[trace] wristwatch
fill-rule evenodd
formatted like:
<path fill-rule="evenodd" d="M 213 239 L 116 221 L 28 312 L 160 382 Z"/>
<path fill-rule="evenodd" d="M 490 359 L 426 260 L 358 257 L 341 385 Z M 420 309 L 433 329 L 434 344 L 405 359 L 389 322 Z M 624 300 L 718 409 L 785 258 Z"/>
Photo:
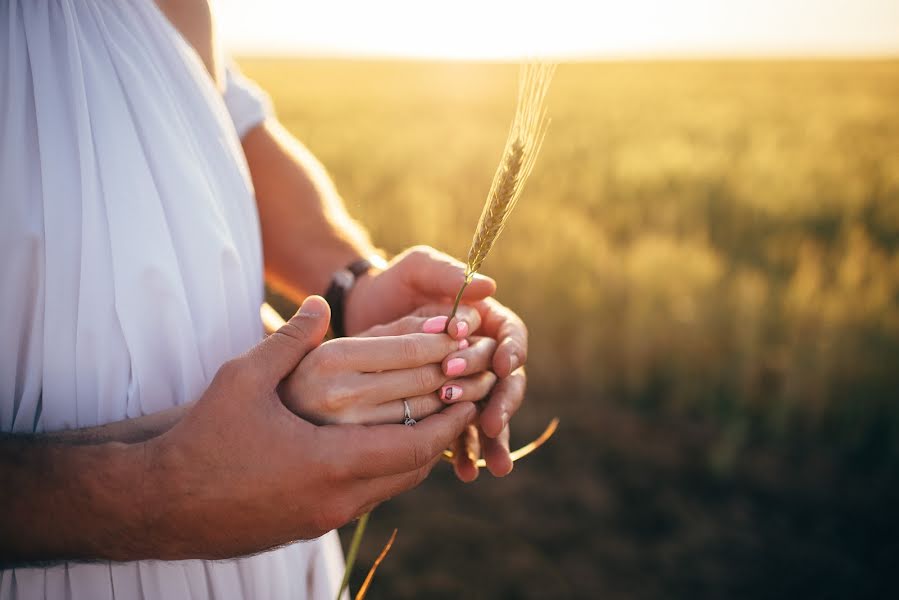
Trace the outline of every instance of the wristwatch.
<path fill-rule="evenodd" d="M 344 268 L 337 271 L 332 275 L 331 282 L 324 296 L 331 309 L 331 327 L 334 337 L 346 337 L 345 320 L 345 306 L 346 298 L 358 279 L 367 273 L 373 268 L 383 268 L 387 266 L 385 260 L 377 255 L 366 259 L 359 259 L 352 262 Z"/>

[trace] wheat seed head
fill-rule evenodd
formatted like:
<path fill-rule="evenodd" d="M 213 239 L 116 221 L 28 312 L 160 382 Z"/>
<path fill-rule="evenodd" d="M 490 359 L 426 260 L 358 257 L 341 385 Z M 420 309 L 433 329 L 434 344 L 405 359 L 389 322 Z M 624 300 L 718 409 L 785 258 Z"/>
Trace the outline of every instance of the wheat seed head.
<path fill-rule="evenodd" d="M 546 111 L 545 99 L 555 68 L 555 63 L 531 62 L 522 66 L 520 73 L 517 106 L 500 162 L 496 172 L 469 251 L 466 269 L 467 281 L 478 271 L 504 227 L 512 210 L 521 194 L 525 183 L 532 170 L 549 122 Z"/>

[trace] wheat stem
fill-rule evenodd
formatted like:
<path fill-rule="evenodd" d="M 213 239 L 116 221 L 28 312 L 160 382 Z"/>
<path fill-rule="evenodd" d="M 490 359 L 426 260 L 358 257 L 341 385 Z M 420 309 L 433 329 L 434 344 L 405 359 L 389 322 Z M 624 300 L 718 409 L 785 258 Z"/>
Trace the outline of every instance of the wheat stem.
<path fill-rule="evenodd" d="M 456 314 L 464 292 L 467 287 L 471 281 L 471 277 L 466 277 L 464 282 L 456 296 L 451 312 L 447 320 L 445 329 L 443 333 L 448 333 L 449 325 L 453 318 Z"/>
<path fill-rule="evenodd" d="M 366 512 L 359 520 L 356 525 L 347 556 L 344 575 L 337 593 L 337 600 L 341 600 L 342 593 L 349 586 L 350 575 L 360 547 L 363 536 L 370 516 L 370 512 Z"/>

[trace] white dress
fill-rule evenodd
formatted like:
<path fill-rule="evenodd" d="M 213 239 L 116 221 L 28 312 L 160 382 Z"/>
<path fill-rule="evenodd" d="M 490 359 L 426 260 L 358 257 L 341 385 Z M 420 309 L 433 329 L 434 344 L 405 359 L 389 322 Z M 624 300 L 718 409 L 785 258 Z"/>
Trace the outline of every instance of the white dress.
<path fill-rule="evenodd" d="M 224 99 L 215 88 L 196 54 L 150 0 L 0 0 L 0 432 L 36 433 L 93 426 L 159 411 L 198 398 L 222 363 L 260 341 L 262 334 L 259 312 L 263 291 L 260 233 L 253 192 L 238 135 L 264 118 L 264 96 L 232 72 Z M 342 556 L 335 532 L 320 539 L 237 560 L 68 564 L 48 567 L 0 570 L 0 599 L 69 598 L 77 600 L 215 598 L 333 598 L 342 570 Z"/>

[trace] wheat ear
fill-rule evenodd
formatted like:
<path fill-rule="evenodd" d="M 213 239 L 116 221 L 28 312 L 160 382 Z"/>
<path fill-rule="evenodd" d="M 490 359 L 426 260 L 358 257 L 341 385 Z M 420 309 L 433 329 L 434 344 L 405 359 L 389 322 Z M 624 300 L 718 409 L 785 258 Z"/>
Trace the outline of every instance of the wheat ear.
<path fill-rule="evenodd" d="M 549 123 L 546 111 L 545 99 L 555 68 L 555 64 L 536 62 L 521 66 L 516 110 L 499 165 L 496 171 L 468 254 L 463 284 L 456 297 L 449 321 L 455 315 L 465 289 L 479 270 L 505 225 L 522 192 L 525 183 L 533 168 Z"/>

